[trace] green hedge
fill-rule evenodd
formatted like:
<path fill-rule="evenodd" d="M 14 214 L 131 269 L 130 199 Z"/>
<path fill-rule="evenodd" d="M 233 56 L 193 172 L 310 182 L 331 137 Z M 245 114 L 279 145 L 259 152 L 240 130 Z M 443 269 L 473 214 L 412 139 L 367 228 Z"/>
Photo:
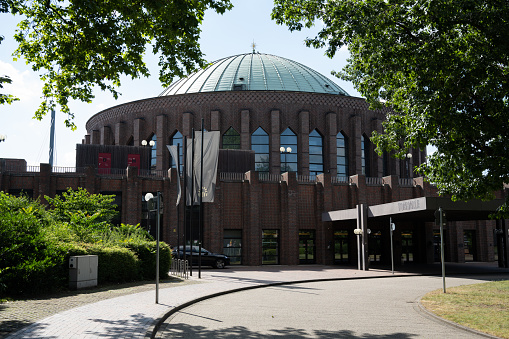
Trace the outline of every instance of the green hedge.
<path fill-rule="evenodd" d="M 133 251 L 137 255 L 140 260 L 140 278 L 144 280 L 155 279 L 156 265 L 156 242 L 154 241 L 138 244 L 130 244 L 126 246 Z M 160 242 L 159 276 L 163 278 L 167 277 L 171 266 L 171 249 L 166 243 Z"/>
<path fill-rule="evenodd" d="M 67 264 L 70 256 L 83 255 L 98 255 L 98 283 L 120 283 L 138 280 L 140 280 L 141 277 L 139 269 L 141 262 L 135 253 L 126 248 L 115 246 L 107 246 L 96 244 L 70 244 L 66 258 Z"/>
<path fill-rule="evenodd" d="M 98 213 L 91 216 L 82 212 L 70 215 L 71 221 L 62 221 L 57 218 L 53 209 L 50 213 L 40 203 L 25 196 L 16 197 L 0 191 L 0 297 L 32 294 L 36 295 L 68 288 L 69 274 L 68 262 L 71 255 L 98 255 L 99 260 L 98 275 L 98 283 L 118 283 L 155 278 L 156 254 L 156 243 L 145 230 L 136 225 L 109 225 L 107 229 L 100 228 L 95 219 Z M 160 242 L 160 277 L 167 277 L 171 263 L 171 253 L 168 244 Z M 85 230 L 93 235 L 87 242 L 77 242 L 84 237 L 78 237 L 72 223 L 79 222 L 86 225 Z M 95 207 L 99 206 L 94 197 L 83 194 L 78 197 L 79 202 L 83 204 L 92 202 Z M 72 219 L 77 216 L 81 216 L 79 221 Z M 106 222 L 100 221 L 101 226 Z"/>

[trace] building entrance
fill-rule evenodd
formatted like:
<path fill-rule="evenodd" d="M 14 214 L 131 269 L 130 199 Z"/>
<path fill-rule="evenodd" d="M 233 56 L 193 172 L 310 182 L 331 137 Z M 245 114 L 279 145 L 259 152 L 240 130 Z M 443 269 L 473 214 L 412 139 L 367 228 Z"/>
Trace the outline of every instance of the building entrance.
<path fill-rule="evenodd" d="M 414 260 L 414 254 L 415 252 L 414 247 L 413 232 L 411 231 L 403 231 L 401 234 L 401 241 L 402 249 L 401 262 L 404 263 L 413 262 Z"/>
<path fill-rule="evenodd" d="M 347 264 L 349 259 L 348 254 L 348 230 L 339 230 L 334 232 L 334 264 L 340 265 L 341 264 Z"/>
<path fill-rule="evenodd" d="M 315 230 L 299 230 L 299 264 L 312 264 L 316 262 L 315 255 Z"/>
<path fill-rule="evenodd" d="M 262 230 L 262 264 L 265 265 L 275 264 L 279 264 L 279 243 L 278 230 Z"/>
<path fill-rule="evenodd" d="M 372 231 L 368 238 L 369 238 L 368 242 L 369 258 L 370 262 L 375 263 L 379 263 L 381 260 L 382 253 L 381 240 L 381 231 Z"/>
<path fill-rule="evenodd" d="M 476 234 L 475 230 L 465 230 L 464 233 L 464 246 L 465 260 L 466 262 L 471 261 L 477 261 L 476 240 Z"/>

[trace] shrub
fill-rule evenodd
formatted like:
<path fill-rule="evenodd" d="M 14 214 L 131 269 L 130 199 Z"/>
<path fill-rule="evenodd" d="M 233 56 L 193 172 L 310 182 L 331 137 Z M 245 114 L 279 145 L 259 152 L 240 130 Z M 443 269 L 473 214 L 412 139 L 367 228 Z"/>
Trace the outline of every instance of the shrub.
<path fill-rule="evenodd" d="M 68 248 L 66 260 L 67 263 L 70 256 L 81 255 L 98 255 L 98 283 L 119 283 L 133 281 L 141 279 L 139 269 L 140 265 L 140 261 L 134 252 L 130 251 L 129 249 L 117 246 L 105 246 L 101 244 L 70 244 Z"/>
<path fill-rule="evenodd" d="M 140 271 L 141 279 L 146 280 L 151 279 L 155 279 L 156 273 L 156 253 L 157 249 L 155 241 L 140 243 L 131 243 L 126 246 L 135 253 L 140 260 Z M 171 248 L 165 243 L 160 241 L 160 251 L 159 272 L 160 278 L 166 278 L 170 270 L 171 262 Z"/>
<path fill-rule="evenodd" d="M 129 244 L 141 244 L 153 240 L 153 237 L 144 229 L 139 226 L 139 224 L 135 225 L 123 224 L 123 223 L 118 226 L 113 227 L 102 235 L 102 243 L 107 244 L 112 244 L 116 245 L 125 246 Z"/>
<path fill-rule="evenodd" d="M 100 240 L 103 233 L 109 229 L 110 222 L 117 213 L 113 204 L 114 195 L 89 194 L 83 187 L 73 191 L 70 187 L 67 192 L 62 193 L 62 195 L 52 198 L 44 196 L 52 208 L 49 213 L 56 221 L 65 223 L 74 235 L 76 241 L 85 242 L 96 242 Z"/>
<path fill-rule="evenodd" d="M 59 251 L 45 237 L 42 231 L 44 227 L 48 225 L 50 220 L 44 208 L 39 202 L 32 200 L 25 196 L 15 197 L 0 191 L 0 290 L 1 294 L 8 293 L 12 295 L 31 292 L 36 293 L 60 284 L 53 274 L 54 269 L 62 262 Z"/>

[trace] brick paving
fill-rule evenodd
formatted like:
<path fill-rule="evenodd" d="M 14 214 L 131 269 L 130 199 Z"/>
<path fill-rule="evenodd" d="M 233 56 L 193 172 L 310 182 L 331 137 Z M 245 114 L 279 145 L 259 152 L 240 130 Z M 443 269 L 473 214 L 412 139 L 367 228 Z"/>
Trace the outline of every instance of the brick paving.
<path fill-rule="evenodd" d="M 67 291 L 29 299 L 8 301 L 0 304 L 0 338 L 6 338 L 9 334 L 28 326 L 40 320 L 64 311 L 105 300 L 122 296 L 154 290 L 156 286 L 154 282 L 143 281 L 145 282 L 128 283 L 116 285 L 106 285 L 95 288 L 77 291 Z M 172 278 L 160 281 L 160 289 L 167 288 L 178 287 L 198 282 L 195 280 L 184 280 L 176 278 Z"/>
<path fill-rule="evenodd" d="M 259 286 L 271 285 L 289 282 L 323 281 L 344 279 L 375 278 L 393 276 L 389 270 L 373 269 L 366 271 L 359 271 L 350 267 L 312 265 L 308 266 L 280 266 L 232 267 L 222 270 L 205 269 L 202 273 L 202 279 L 197 279 L 197 271 L 190 280 L 183 282 L 162 282 L 160 286 L 159 305 L 155 303 L 154 283 L 109 287 L 93 290 L 65 293 L 48 297 L 0 304 L 0 327 L 4 332 L 2 336 L 10 339 L 33 338 L 142 338 L 150 336 L 168 313 L 178 307 L 212 295 Z M 492 266 L 484 267 L 485 273 L 504 273 L 506 278 L 509 270 L 501 270 Z M 396 272 L 396 276 L 421 275 L 422 266 L 418 273 Z M 461 265 L 461 270 L 465 270 L 469 265 Z M 479 267 L 472 267 L 479 272 Z"/>

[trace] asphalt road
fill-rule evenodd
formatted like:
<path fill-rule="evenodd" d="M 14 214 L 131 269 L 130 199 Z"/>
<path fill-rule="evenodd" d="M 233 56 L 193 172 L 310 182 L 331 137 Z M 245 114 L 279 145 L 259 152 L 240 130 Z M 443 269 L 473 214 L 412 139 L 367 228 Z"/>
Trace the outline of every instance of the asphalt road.
<path fill-rule="evenodd" d="M 157 338 L 378 338 L 485 338 L 485 336 L 456 327 L 430 316 L 421 310 L 418 301 L 427 292 L 442 288 L 442 277 L 424 276 L 408 276 L 404 277 L 346 280 L 293 284 L 275 287 L 268 287 L 233 293 L 200 302 L 178 312 L 167 319 L 158 332 Z M 482 275 L 469 278 L 447 278 L 447 287 L 483 282 L 490 280 L 499 280 L 500 276 L 488 276 Z"/>

